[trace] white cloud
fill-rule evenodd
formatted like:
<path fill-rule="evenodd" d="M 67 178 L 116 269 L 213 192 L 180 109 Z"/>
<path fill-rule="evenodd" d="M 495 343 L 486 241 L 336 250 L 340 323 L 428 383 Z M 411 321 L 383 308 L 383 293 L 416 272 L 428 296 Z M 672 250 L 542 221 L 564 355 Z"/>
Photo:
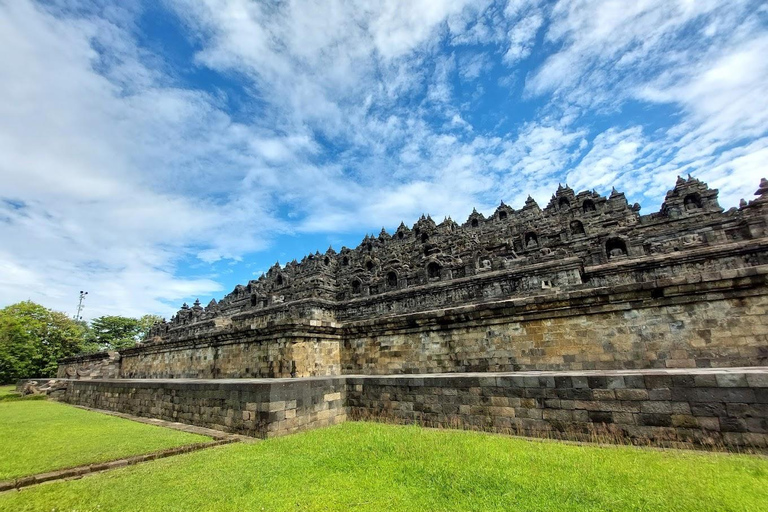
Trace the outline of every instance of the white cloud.
<path fill-rule="evenodd" d="M 539 9 L 528 10 L 523 16 L 518 16 L 523 9 L 522 5 L 517 5 L 513 8 L 511 2 L 507 8 L 507 15 L 514 20 L 508 34 L 509 47 L 504 55 L 503 60 L 507 65 L 512 65 L 530 55 L 537 35 L 544 21 L 544 17 L 543 12 Z"/>
<path fill-rule="evenodd" d="M 647 180 L 643 175 L 643 169 L 638 169 L 639 159 L 643 151 L 644 139 L 641 128 L 634 127 L 622 131 L 611 129 L 597 135 L 591 144 L 587 153 L 573 169 L 568 172 L 566 180 L 569 186 L 578 190 L 590 189 L 594 188 L 604 192 L 614 186 L 618 189 L 631 194 L 643 191 Z"/>
<path fill-rule="evenodd" d="M 523 126 L 516 138 L 501 143 L 503 150 L 490 163 L 491 167 L 499 172 L 498 176 L 501 198 L 514 207 L 522 206 L 528 194 L 541 203 L 556 189 L 560 174 L 576 160 L 585 144 L 587 132 L 581 129 L 573 129 L 559 123 L 543 120 L 538 123 L 533 123 Z"/>
<path fill-rule="evenodd" d="M 8 270 L 0 283 L 0 295 L 6 303 L 31 297 L 59 309 L 71 309 L 72 299 L 81 288 L 90 288 L 91 314 L 159 312 L 167 314 L 172 310 L 165 302 L 197 293 L 206 294 L 221 289 L 211 278 L 185 279 L 174 276 L 174 265 L 182 256 L 198 254 L 206 260 L 239 255 L 265 246 L 265 239 L 221 229 L 225 226 L 239 227 L 243 233 L 253 233 L 244 227 L 270 216 L 257 189 L 231 192 L 232 184 L 240 183 L 257 157 L 241 151 L 247 129 L 231 122 L 205 94 L 165 87 L 151 78 L 154 72 L 137 61 L 117 63 L 121 78 L 137 77 L 128 91 L 115 81 L 104 56 L 93 49 L 93 40 L 105 45 L 120 39 L 121 57 L 129 58 L 123 47 L 131 37 L 103 18 L 69 20 L 55 17 L 32 3 L 21 1 L 0 5 L 0 119 L 2 197 L 25 205 L 20 208 L 2 202 L 0 232 L 4 244 L 0 264 Z M 207 159 L 230 163 L 213 175 L 190 164 Z M 211 190 L 228 193 L 224 201 L 212 199 Z M 98 66 L 108 67 L 103 75 L 94 71 Z"/>
<path fill-rule="evenodd" d="M 759 180 L 760 170 L 752 165 L 729 164 L 727 153 L 739 153 L 738 162 L 755 161 L 746 151 L 760 147 L 760 138 L 768 133 L 768 97 L 765 93 L 768 71 L 765 56 L 768 51 L 765 9 L 756 8 L 760 3 L 747 0 L 723 1 L 651 0 L 629 3 L 618 0 L 559 1 L 553 8 L 545 36 L 551 45 L 561 46 L 526 81 L 526 92 L 535 97 L 551 96 L 550 108 L 573 112 L 571 123 L 597 112 L 621 111 L 629 101 L 664 104 L 672 124 L 643 136 L 644 152 L 621 154 L 623 143 L 607 150 L 623 164 L 585 173 L 577 169 L 572 173 L 589 178 L 576 183 L 616 181 L 617 186 L 623 185 L 622 176 L 634 176 L 625 184 L 635 189 L 642 188 L 646 197 L 661 197 L 675 175 L 691 172 L 700 177 L 723 185 L 722 203 L 733 204 L 736 197 L 747 194 Z M 632 133 L 610 128 L 606 134 Z"/>
<path fill-rule="evenodd" d="M 765 83 L 768 73 L 768 32 L 757 38 L 746 37 L 723 50 L 715 58 L 692 67 L 686 77 L 675 77 L 665 76 L 642 86 L 637 95 L 645 100 L 662 103 L 676 103 L 683 106 L 690 115 L 684 128 L 690 133 L 685 133 L 686 142 L 695 139 L 702 139 L 704 143 L 717 142 L 726 144 L 742 138 L 760 136 L 768 132 L 768 96 Z"/>
<path fill-rule="evenodd" d="M 726 25 L 735 26 L 748 7 L 749 1 L 722 2 L 717 0 L 694 2 L 687 0 L 646 0 L 639 2 L 625 2 L 621 0 L 576 0 L 560 1 L 552 8 L 550 22 L 545 37 L 552 45 L 561 45 L 562 49 L 549 56 L 541 68 L 528 79 L 527 88 L 531 94 L 553 93 L 585 106 L 593 106 L 625 98 L 630 91 L 630 85 L 650 73 L 679 62 L 695 62 L 704 56 L 702 50 L 717 43 L 720 39 L 688 37 L 684 34 L 715 15 L 727 21 Z"/>
<path fill-rule="evenodd" d="M 459 73 L 462 79 L 469 81 L 477 79 L 491 68 L 493 64 L 490 58 L 484 53 L 470 53 L 466 54 L 462 54 L 459 59 L 458 68 Z"/>
<path fill-rule="evenodd" d="M 422 212 L 463 221 L 474 205 L 489 214 L 502 199 L 518 208 L 529 194 L 544 204 L 560 182 L 607 193 L 613 184 L 639 200 L 660 201 L 678 173 L 692 172 L 721 189 L 723 202 L 732 204 L 757 184 L 768 146 L 766 93 L 768 40 L 756 2 L 578 0 L 565 2 L 432 0 L 367 2 L 360 0 L 257 2 L 246 0 L 168 0 L 197 51 L 193 64 L 243 88 L 241 101 L 257 104 L 251 115 L 230 116 L 225 92 L 207 92 L 180 81 L 172 64 L 136 44 L 141 3 L 38 4 L 20 0 L 0 5 L 0 177 L 4 183 L 0 198 L 0 296 L 4 303 L 30 297 L 59 308 L 70 308 L 78 290 L 89 287 L 89 314 L 169 312 L 168 301 L 221 289 L 208 263 L 222 259 L 237 260 L 264 248 L 280 233 L 360 233 L 415 220 Z M 665 113 L 664 122 L 645 124 L 631 112 L 651 106 Z M 179 277 L 181 263 L 201 265 L 200 277 Z M 472 109 L 483 101 L 494 104 L 481 117 Z M 515 91 L 525 79 L 525 98 L 505 98 Z M 527 65 L 550 52 L 541 65 L 527 75 Z"/>

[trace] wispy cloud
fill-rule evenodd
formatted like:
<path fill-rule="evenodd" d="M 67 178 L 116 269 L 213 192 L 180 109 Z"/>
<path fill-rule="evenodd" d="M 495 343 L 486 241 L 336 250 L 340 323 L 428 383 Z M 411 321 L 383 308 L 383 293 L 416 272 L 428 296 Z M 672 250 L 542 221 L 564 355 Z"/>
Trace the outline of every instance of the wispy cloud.
<path fill-rule="evenodd" d="M 692 172 L 719 188 L 726 207 L 750 193 L 760 177 L 768 148 L 766 8 L 756 1 L 585 0 L 550 2 L 535 0 L 486 1 L 436 0 L 365 2 L 361 0 L 258 2 L 247 0 L 167 0 L 163 3 L 91 1 L 36 2 L 21 0 L 0 3 L 0 235 L 0 298 L 6 303 L 29 297 L 63 310 L 86 282 L 100 313 L 171 312 L 170 302 L 191 296 L 218 293 L 232 282 L 215 265 L 222 259 L 265 268 L 274 260 L 275 245 L 291 234 L 308 237 L 376 232 L 427 213 L 463 220 L 475 205 L 488 213 L 502 200 L 519 207 L 528 193 L 544 203 L 560 181 L 606 193 L 614 185 L 645 205 L 656 207 L 677 173 Z M 179 26 L 175 39 L 148 46 L 147 12 L 156 9 Z"/>

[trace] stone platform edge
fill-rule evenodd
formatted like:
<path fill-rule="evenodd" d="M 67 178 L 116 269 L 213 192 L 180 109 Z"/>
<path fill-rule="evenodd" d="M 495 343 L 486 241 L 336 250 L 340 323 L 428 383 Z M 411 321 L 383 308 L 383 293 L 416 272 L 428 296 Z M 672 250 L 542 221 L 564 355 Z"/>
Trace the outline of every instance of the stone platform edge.
<path fill-rule="evenodd" d="M 195 425 L 252 437 L 267 438 L 344 422 L 348 419 L 387 421 L 446 428 L 465 428 L 531 436 L 622 443 L 758 449 L 768 449 L 768 367 L 735 368 L 614 370 L 606 371 L 549 371 L 371 375 L 262 379 L 113 379 L 67 380 L 66 392 L 56 398 L 70 404 Z"/>

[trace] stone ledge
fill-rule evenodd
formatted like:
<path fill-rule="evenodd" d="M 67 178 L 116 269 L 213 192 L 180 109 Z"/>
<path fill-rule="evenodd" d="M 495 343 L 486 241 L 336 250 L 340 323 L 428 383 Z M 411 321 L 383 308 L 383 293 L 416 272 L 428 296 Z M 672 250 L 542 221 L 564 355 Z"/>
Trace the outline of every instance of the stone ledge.
<path fill-rule="evenodd" d="M 336 376 L 324 376 L 293 378 L 243 378 L 197 379 L 184 378 L 174 379 L 159 378 L 145 379 L 91 379 L 87 380 L 71 379 L 55 379 L 60 381 L 85 383 L 131 383 L 151 386 L 168 384 L 211 385 L 223 386 L 236 385 L 269 385 L 285 383 L 333 381 L 341 382 L 350 379 L 398 379 L 460 377 L 500 377 L 549 376 L 597 376 L 636 375 L 674 375 L 741 374 L 768 374 L 768 366 L 751 366 L 747 367 L 695 368 L 622 369 L 612 370 L 553 370 L 506 372 L 457 372 L 374 375 L 362 374 L 347 374 Z"/>
<path fill-rule="evenodd" d="M 67 391 L 61 400 L 71 404 L 194 425 L 231 433 L 263 438 L 292 433 L 342 422 L 346 420 L 345 394 L 346 382 L 342 376 L 292 379 L 212 379 L 206 380 L 184 379 L 121 379 L 67 380 Z"/>
<path fill-rule="evenodd" d="M 651 308 L 700 302 L 702 293 L 716 291 L 724 296 L 738 297 L 760 287 L 768 278 L 768 264 L 758 269 L 755 276 L 743 277 L 747 280 L 740 285 L 732 279 L 712 278 L 707 280 L 684 278 L 677 280 L 661 280 L 596 288 L 586 288 L 559 292 L 553 291 L 526 297 L 518 297 L 409 313 L 348 322 L 342 328 L 345 335 L 356 333 L 374 334 L 379 331 L 390 330 L 415 329 L 428 325 L 450 326 L 454 324 L 463 324 L 475 319 L 501 318 L 505 323 L 529 320 L 579 316 L 634 309 Z M 674 286 L 673 295 L 652 300 L 652 289 Z M 760 295 L 765 293 L 761 288 L 753 293 Z M 752 282 L 756 275 L 760 283 Z M 726 284 L 718 285 L 719 280 Z"/>
<path fill-rule="evenodd" d="M 473 428 L 508 433 L 538 436 L 543 433 L 579 439 L 597 434 L 633 442 L 671 443 L 763 449 L 768 448 L 768 367 L 739 368 L 611 370 L 607 371 L 546 371 L 377 375 L 265 379 L 132 379 L 69 381 L 64 402 L 192 424 L 223 431 L 265 438 L 330 425 L 352 419 L 371 419 L 445 427 Z"/>
<path fill-rule="evenodd" d="M 447 329 L 464 327 L 476 321 L 489 322 L 496 321 L 505 323 L 609 313 L 648 308 L 655 308 L 701 302 L 703 293 L 718 293 L 724 298 L 737 298 L 765 294 L 762 288 L 768 279 L 768 264 L 735 271 L 712 272 L 699 275 L 594 288 L 585 287 L 564 291 L 551 290 L 524 297 L 513 297 L 501 300 L 496 299 L 457 306 L 378 317 L 366 320 L 352 320 L 336 325 L 313 325 L 308 322 L 291 322 L 271 325 L 255 330 L 227 330 L 219 332 L 207 331 L 177 340 L 148 344 L 122 351 L 124 357 L 244 343 L 261 344 L 271 342 L 277 337 L 289 339 L 312 339 L 318 341 L 341 341 L 346 337 L 362 334 L 370 335 L 382 332 L 410 332 L 433 326 Z M 63 365 L 107 359 L 108 353 L 96 353 L 59 360 L 59 364 Z M 652 294 L 657 289 L 665 289 L 663 297 L 653 299 Z"/>

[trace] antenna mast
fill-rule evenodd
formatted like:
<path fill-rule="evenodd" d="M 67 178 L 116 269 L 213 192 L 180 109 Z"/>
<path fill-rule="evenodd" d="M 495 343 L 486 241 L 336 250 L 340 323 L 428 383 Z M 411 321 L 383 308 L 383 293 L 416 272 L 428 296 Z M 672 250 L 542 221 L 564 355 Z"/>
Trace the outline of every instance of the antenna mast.
<path fill-rule="evenodd" d="M 77 312 L 75 316 L 74 317 L 75 320 L 82 320 L 81 313 L 81 312 L 84 307 L 83 302 L 85 298 L 85 297 L 88 293 L 87 291 L 83 291 L 81 290 L 79 294 L 79 302 L 77 308 Z"/>

